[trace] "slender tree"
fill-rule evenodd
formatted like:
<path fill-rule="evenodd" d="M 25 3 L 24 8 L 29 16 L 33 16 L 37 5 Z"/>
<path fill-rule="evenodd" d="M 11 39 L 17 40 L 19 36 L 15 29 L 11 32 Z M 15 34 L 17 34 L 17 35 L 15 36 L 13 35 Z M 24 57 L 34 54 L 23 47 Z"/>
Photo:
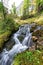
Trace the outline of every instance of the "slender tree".
<path fill-rule="evenodd" d="M 3 0 L 1 0 L 2 5 L 2 9 L 4 18 L 5 20 L 5 12 L 3 4 Z"/>
<path fill-rule="evenodd" d="M 16 14 L 16 9 L 15 2 L 12 7 L 13 9 L 14 14 Z"/>
<path fill-rule="evenodd" d="M 2 8 L 4 19 L 6 19 L 7 8 L 5 7 L 4 6 L 3 0 L 1 0 L 2 6 Z M 7 2 L 8 4 L 8 1 Z"/>
<path fill-rule="evenodd" d="M 23 10 L 23 14 L 24 16 L 29 15 L 29 0 L 24 0 Z"/>

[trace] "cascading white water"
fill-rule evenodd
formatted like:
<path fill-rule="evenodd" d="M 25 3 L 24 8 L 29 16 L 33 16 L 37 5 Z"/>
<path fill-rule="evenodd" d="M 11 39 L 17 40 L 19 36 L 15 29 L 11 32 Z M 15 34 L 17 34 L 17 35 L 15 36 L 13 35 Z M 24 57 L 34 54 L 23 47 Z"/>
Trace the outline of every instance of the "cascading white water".
<path fill-rule="evenodd" d="M 30 45 L 32 34 L 30 32 L 30 26 L 29 25 L 25 25 L 21 27 L 20 26 L 19 31 L 17 31 L 14 35 L 13 39 L 15 40 L 15 44 L 16 43 L 10 51 L 4 50 L 2 53 L 2 57 L 0 61 L 0 65 L 11 65 L 14 55 L 17 55 L 15 54 L 20 53 L 24 51 L 28 48 L 30 47 Z M 22 44 L 18 38 L 18 36 L 20 36 L 21 35 L 25 35 L 24 40 L 23 38 Z"/>

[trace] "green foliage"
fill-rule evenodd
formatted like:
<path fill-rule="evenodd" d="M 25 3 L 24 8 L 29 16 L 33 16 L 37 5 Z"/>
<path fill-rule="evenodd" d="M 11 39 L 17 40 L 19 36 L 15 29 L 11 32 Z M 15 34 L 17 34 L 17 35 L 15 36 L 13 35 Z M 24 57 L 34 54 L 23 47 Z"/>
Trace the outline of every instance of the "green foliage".
<path fill-rule="evenodd" d="M 5 43 L 9 38 L 9 36 L 13 33 L 11 32 L 16 32 L 18 30 L 19 26 L 17 23 L 16 24 L 11 14 L 10 14 L 8 15 L 7 15 L 5 20 L 0 20 L 0 50 L 2 50 Z M 2 16 L 2 18 L 3 18 L 3 17 Z"/>
<path fill-rule="evenodd" d="M 3 47 L 5 43 L 9 38 L 10 34 L 11 36 L 12 31 L 15 31 L 14 26 L 14 22 L 12 18 L 6 18 L 6 19 L 1 21 L 0 19 L 0 50 L 4 48 Z"/>
<path fill-rule="evenodd" d="M 0 24 L 0 34 L 4 33 L 6 31 L 12 31 L 14 28 L 13 20 L 12 19 L 8 19 L 4 21 L 1 21 Z"/>
<path fill-rule="evenodd" d="M 29 0 L 24 0 L 23 9 L 23 14 L 24 20 L 27 16 L 28 18 L 29 12 Z"/>
<path fill-rule="evenodd" d="M 36 0 L 36 8 L 38 12 L 39 12 L 43 11 L 43 0 Z"/>
<path fill-rule="evenodd" d="M 18 30 L 19 26 L 19 24 L 15 22 L 14 18 L 15 16 L 11 14 L 10 14 L 6 16 L 8 21 L 9 18 L 12 23 L 13 25 L 14 32 Z"/>
<path fill-rule="evenodd" d="M 2 12 L 3 8 L 3 6 L 1 2 L 0 3 L 0 12 Z"/>
<path fill-rule="evenodd" d="M 24 14 L 27 14 L 25 15 L 29 14 L 29 0 L 24 0 Z"/>
<path fill-rule="evenodd" d="M 6 19 L 7 7 L 6 9 L 1 1 L 0 4 L 0 13 L 4 14 L 3 15 L 3 18 Z"/>
<path fill-rule="evenodd" d="M 13 21 L 14 23 L 13 19 L 8 18 L 5 22 L 5 24 L 6 30 L 13 31 L 14 29 L 14 25 Z"/>
<path fill-rule="evenodd" d="M 17 55 L 14 59 L 13 64 L 14 65 L 43 65 L 43 58 L 42 60 L 43 55 L 43 51 L 35 50 L 37 51 L 34 51 L 30 52 L 32 51 L 27 51 Z"/>

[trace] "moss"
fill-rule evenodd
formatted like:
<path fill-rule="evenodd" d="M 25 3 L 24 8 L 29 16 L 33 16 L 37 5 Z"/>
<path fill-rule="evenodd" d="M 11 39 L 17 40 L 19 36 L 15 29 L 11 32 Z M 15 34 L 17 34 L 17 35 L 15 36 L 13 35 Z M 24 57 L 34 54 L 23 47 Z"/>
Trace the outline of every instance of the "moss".
<path fill-rule="evenodd" d="M 14 29 L 14 25 L 11 19 L 5 19 L 7 20 L 3 20 L 1 21 L 0 19 L 0 51 L 3 47 L 4 45 L 4 41 L 5 42 L 8 40 L 11 33 Z"/>
<path fill-rule="evenodd" d="M 0 35 L 0 50 L 2 50 L 5 43 L 3 42 L 6 42 L 8 40 L 11 33 L 10 31 L 6 31 L 5 33 L 1 34 Z"/>
<path fill-rule="evenodd" d="M 29 51 L 26 51 L 20 54 L 19 54 L 14 58 L 13 65 L 43 65 L 43 51 L 35 50 L 37 51 L 31 51 L 33 52 Z"/>
<path fill-rule="evenodd" d="M 4 48 L 3 47 L 5 43 L 3 42 L 6 42 L 9 38 L 9 36 L 13 33 L 11 32 L 16 32 L 18 30 L 19 26 L 17 23 L 16 24 L 13 18 L 10 14 L 8 15 L 6 15 L 6 19 L 4 21 L 3 19 L 2 15 L 3 17 L 2 13 L 1 15 L 0 18 L 1 16 L 0 23 L 0 50 Z"/>
<path fill-rule="evenodd" d="M 39 25 L 43 25 L 43 11 L 42 13 L 38 15 L 38 13 L 37 15 L 36 13 L 34 17 L 31 17 L 27 19 L 23 20 L 17 19 L 19 21 L 17 23 L 20 25 L 28 23 L 29 24 L 34 22 L 38 24 Z"/>

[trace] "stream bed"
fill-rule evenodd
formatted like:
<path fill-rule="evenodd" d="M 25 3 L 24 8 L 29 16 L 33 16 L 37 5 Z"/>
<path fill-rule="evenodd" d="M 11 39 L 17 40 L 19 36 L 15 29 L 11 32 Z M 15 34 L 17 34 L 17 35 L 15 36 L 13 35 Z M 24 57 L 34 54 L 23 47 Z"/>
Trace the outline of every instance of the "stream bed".
<path fill-rule="evenodd" d="M 27 49 L 29 49 L 29 47 L 31 47 L 33 45 L 32 34 L 34 32 L 37 30 L 43 29 L 43 28 L 42 28 L 39 26 L 36 27 L 35 30 L 30 31 L 33 25 L 34 27 L 35 25 L 35 23 L 31 24 L 27 24 L 20 26 L 18 31 L 17 32 L 13 34 L 12 39 L 11 37 L 10 41 L 8 41 L 7 45 L 8 43 L 10 47 L 10 42 L 12 47 L 12 48 L 10 49 L 9 51 L 7 47 L 4 48 L 2 53 L 0 53 L 0 65 L 12 65 L 13 58 L 15 55 L 24 51 Z M 13 42 L 13 46 L 12 46 L 12 42 Z"/>

